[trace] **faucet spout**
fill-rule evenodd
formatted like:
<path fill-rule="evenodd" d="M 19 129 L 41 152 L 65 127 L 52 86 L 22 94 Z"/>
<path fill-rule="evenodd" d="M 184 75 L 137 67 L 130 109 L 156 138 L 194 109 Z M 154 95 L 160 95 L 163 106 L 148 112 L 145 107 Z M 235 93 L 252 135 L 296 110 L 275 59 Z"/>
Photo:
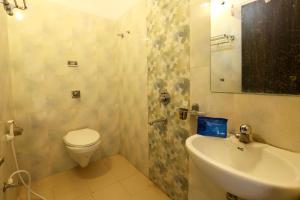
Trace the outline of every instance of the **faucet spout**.
<path fill-rule="evenodd" d="M 247 144 L 251 142 L 252 140 L 252 133 L 251 126 L 247 124 L 243 124 L 240 126 L 239 141 L 246 144 Z"/>

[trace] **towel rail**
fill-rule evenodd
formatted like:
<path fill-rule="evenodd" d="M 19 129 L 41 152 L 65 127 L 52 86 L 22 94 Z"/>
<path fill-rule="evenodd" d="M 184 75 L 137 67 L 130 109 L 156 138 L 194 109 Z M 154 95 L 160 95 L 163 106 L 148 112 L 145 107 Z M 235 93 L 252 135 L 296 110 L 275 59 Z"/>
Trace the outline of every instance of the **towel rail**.
<path fill-rule="evenodd" d="M 226 34 L 222 34 L 220 35 L 212 36 L 210 39 L 211 42 L 211 46 L 214 46 L 224 44 L 230 43 L 234 41 L 235 40 L 235 36 L 233 35 Z"/>

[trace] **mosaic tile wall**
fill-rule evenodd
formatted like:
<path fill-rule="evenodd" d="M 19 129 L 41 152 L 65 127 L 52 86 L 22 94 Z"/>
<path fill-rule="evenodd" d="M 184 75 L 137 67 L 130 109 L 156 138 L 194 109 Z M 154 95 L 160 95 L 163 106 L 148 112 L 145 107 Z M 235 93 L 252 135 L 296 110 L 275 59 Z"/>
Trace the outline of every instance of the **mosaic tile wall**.
<path fill-rule="evenodd" d="M 168 119 L 168 126 L 158 125 L 149 128 L 149 177 L 167 193 L 173 200 L 186 200 L 188 189 L 188 154 L 185 148 L 185 139 L 190 136 L 189 127 L 189 120 L 183 121 L 179 119 L 177 111 L 179 107 L 189 107 L 189 95 L 190 91 L 189 78 L 189 44 L 189 0 L 148 0 L 147 5 L 148 9 L 147 22 L 148 50 L 148 101 L 149 121 L 164 117 Z M 169 105 L 163 106 L 159 101 L 159 94 L 161 89 L 167 89 L 171 96 L 171 101 Z"/>
<path fill-rule="evenodd" d="M 62 138 L 68 131 L 88 127 L 92 128 L 100 132 L 102 139 L 101 147 L 95 154 L 94 159 L 118 153 L 120 145 L 118 96 L 119 84 L 118 69 L 114 61 L 116 52 L 115 43 L 116 39 L 115 22 L 95 16 L 80 12 L 50 1 L 31 0 L 29 3 L 30 9 L 26 10 L 23 22 L 10 18 L 8 22 L 11 62 L 13 73 L 12 81 L 13 85 L 14 109 L 15 119 L 19 125 L 25 129 L 23 136 L 18 138 L 16 142 L 20 165 L 31 172 L 34 178 L 42 177 L 74 167 L 76 163 L 72 161 L 65 150 Z M 81 90 L 81 100 L 71 99 L 71 92 L 74 88 Z M 77 60 L 79 64 L 78 68 L 67 67 L 67 60 Z"/>
<path fill-rule="evenodd" d="M 1 7 L 0 12 L 0 71 L 0 129 L 0 157 L 5 156 L 5 163 L 1 166 L 0 171 L 0 182 L 1 184 L 7 180 L 9 176 L 15 169 L 12 157 L 10 146 L 6 141 L 5 137 L 6 129 L 6 122 L 12 118 L 11 106 L 10 102 L 11 96 L 11 71 L 9 67 L 9 47 L 8 43 L 7 22 L 7 16 L 4 10 Z M 4 194 L 0 189 L 0 199 L 7 200 L 11 200 L 15 199 L 15 191 L 13 190 L 8 191 Z"/>
<path fill-rule="evenodd" d="M 148 122 L 147 91 L 147 62 L 146 37 L 146 2 L 143 0 L 139 0 L 136 5 L 118 20 L 118 31 L 125 34 L 124 39 L 118 38 L 118 48 L 120 52 L 117 60 L 120 71 L 120 78 L 121 82 L 120 89 L 120 131 L 121 143 L 120 150 L 121 154 L 125 156 L 130 162 L 146 175 L 148 175 Z M 127 31 L 131 31 L 128 35 Z"/>

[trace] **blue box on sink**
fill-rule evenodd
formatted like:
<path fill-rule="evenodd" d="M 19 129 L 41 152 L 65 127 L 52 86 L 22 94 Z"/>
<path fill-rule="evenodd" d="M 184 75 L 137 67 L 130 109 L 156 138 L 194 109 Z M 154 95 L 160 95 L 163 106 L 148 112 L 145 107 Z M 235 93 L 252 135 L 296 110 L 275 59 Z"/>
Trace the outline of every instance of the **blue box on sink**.
<path fill-rule="evenodd" d="M 218 137 L 225 138 L 227 137 L 227 125 L 228 119 L 222 118 L 201 117 L 198 117 L 198 124 L 197 133 L 201 135 L 208 136 Z"/>

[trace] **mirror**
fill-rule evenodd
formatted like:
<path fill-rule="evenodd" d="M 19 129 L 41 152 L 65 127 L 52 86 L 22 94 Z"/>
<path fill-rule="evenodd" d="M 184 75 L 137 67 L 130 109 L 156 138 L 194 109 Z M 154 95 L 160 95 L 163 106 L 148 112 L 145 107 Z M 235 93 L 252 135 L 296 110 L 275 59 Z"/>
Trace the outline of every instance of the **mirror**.
<path fill-rule="evenodd" d="M 300 0 L 211 0 L 211 91 L 216 92 L 239 93 L 291 94 L 292 95 L 300 95 Z"/>

